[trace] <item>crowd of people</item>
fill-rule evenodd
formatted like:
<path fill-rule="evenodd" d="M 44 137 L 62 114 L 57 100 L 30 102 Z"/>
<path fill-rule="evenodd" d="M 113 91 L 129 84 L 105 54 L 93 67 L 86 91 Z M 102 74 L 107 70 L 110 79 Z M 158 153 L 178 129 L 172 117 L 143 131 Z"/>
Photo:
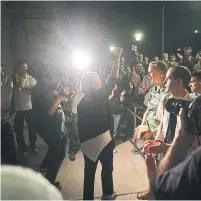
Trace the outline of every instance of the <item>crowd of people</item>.
<path fill-rule="evenodd" d="M 69 158 L 73 162 L 76 158 L 76 154 L 80 149 L 84 156 L 84 187 L 83 200 L 94 200 L 94 181 L 98 160 L 102 165 L 102 180 L 103 194 L 102 199 L 109 200 L 115 199 L 115 190 L 113 184 L 113 153 L 116 152 L 115 141 L 121 121 L 125 121 L 128 125 L 124 135 L 137 141 L 139 139 L 146 141 L 143 149 L 149 182 L 149 187 L 146 191 L 137 193 L 137 199 L 197 199 L 201 197 L 199 189 L 201 181 L 199 169 L 201 164 L 201 153 L 199 137 L 187 134 L 185 127 L 184 110 L 181 111 L 179 116 L 168 111 L 165 106 L 167 100 L 171 98 L 192 101 L 201 95 L 201 51 L 197 51 L 196 58 L 192 57 L 192 48 L 186 47 L 183 52 L 179 52 L 175 55 L 164 53 L 160 61 L 156 56 L 150 62 L 147 56 L 141 61 L 126 67 L 122 66 L 120 60 L 123 49 L 117 48 L 113 51 L 114 57 L 114 66 L 110 69 L 102 69 L 98 72 L 86 72 L 75 77 L 73 84 L 61 87 L 54 84 L 48 84 L 29 75 L 27 62 L 20 60 L 14 68 L 12 76 L 8 76 L 1 66 L 1 128 L 2 146 L 1 159 L 3 164 L 21 166 L 20 158 L 25 156 L 28 148 L 23 135 L 25 119 L 28 126 L 30 149 L 35 154 L 42 155 L 36 144 L 38 134 L 48 146 L 48 150 L 40 166 L 40 171 L 48 181 L 59 189 L 60 183 L 55 180 L 66 154 L 67 139 L 70 139 Z M 120 109 L 121 102 L 128 108 L 133 108 L 140 104 L 147 110 L 143 113 L 143 120 L 138 122 L 138 126 L 134 125 L 134 117 L 127 113 L 122 120 Z M 106 85 L 102 85 L 102 81 L 107 79 Z M 16 145 L 14 136 L 16 136 L 17 146 Z M 11 123 L 13 120 L 14 130 Z"/>

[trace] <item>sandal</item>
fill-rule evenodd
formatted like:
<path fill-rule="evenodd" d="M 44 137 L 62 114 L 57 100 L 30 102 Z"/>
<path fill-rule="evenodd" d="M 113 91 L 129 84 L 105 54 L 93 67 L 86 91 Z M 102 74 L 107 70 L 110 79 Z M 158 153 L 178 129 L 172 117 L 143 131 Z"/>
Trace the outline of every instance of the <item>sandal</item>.
<path fill-rule="evenodd" d="M 147 197 L 149 192 L 148 190 L 145 191 L 137 193 L 137 199 L 142 200 L 146 200 Z"/>

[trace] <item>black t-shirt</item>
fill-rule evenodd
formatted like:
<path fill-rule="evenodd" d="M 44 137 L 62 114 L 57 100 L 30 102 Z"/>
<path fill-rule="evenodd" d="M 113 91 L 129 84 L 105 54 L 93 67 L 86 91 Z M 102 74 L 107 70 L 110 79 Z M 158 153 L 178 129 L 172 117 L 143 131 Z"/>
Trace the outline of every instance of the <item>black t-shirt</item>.
<path fill-rule="evenodd" d="M 164 141 L 166 143 L 171 144 L 174 138 L 175 134 L 176 127 L 177 123 L 177 116 L 175 114 L 171 113 L 170 114 L 168 124 L 168 126 L 166 134 Z"/>
<path fill-rule="evenodd" d="M 109 105 L 109 96 L 111 93 L 117 80 L 113 77 L 110 77 L 107 83 L 99 89 L 95 91 L 91 94 L 89 95 L 85 94 L 78 105 L 77 109 L 78 119 L 78 128 L 80 140 L 81 143 L 88 140 L 98 136 L 109 130 L 111 131 L 111 136 L 113 133 L 113 122 L 111 113 Z"/>
<path fill-rule="evenodd" d="M 54 99 L 51 100 L 47 98 L 42 94 L 38 94 L 34 99 L 33 104 L 33 114 L 34 112 L 36 130 L 37 132 L 48 145 L 53 146 L 58 143 L 60 142 L 64 135 L 66 135 L 65 120 L 65 116 L 61 107 L 59 106 L 54 114 L 51 117 L 48 113 L 49 110 L 52 106 L 54 102 Z"/>
<path fill-rule="evenodd" d="M 156 200 L 201 200 L 201 147 L 199 147 L 184 161 L 175 167 L 169 170 L 154 180 L 153 184 L 153 191 L 155 195 Z"/>

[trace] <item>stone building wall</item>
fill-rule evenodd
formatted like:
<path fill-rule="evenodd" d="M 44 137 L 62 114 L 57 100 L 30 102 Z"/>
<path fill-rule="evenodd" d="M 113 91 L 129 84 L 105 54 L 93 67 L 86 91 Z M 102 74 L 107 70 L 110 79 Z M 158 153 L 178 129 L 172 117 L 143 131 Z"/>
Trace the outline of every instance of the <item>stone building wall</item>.
<path fill-rule="evenodd" d="M 2 65 L 7 68 L 11 68 L 12 64 L 12 60 L 11 45 L 11 24 L 7 10 L 3 3 L 2 5 L 1 3 L 1 65 Z"/>

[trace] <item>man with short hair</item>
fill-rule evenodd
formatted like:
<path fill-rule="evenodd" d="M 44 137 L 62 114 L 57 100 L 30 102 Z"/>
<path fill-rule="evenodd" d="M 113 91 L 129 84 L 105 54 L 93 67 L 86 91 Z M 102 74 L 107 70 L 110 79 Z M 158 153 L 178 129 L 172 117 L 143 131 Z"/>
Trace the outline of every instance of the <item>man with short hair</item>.
<path fill-rule="evenodd" d="M 165 91 L 164 82 L 167 69 L 167 65 L 162 61 L 156 61 L 150 63 L 148 71 L 152 80 L 152 84 L 154 84 L 154 85 L 150 90 L 149 92 L 148 107 L 145 113 L 144 114 L 143 119 L 141 125 L 136 128 L 135 130 L 134 139 L 141 139 L 146 140 L 155 135 L 160 122 L 156 117 L 157 108 L 161 98 L 164 95 Z M 143 136 L 141 134 L 145 132 L 147 133 Z"/>
<path fill-rule="evenodd" d="M 168 65 L 168 67 L 177 66 L 178 66 L 178 62 L 176 62 L 176 56 L 174 54 L 170 54 Z"/>
<path fill-rule="evenodd" d="M 187 90 L 191 78 L 191 74 L 188 68 L 183 66 L 174 66 L 169 69 L 166 75 L 166 92 L 167 94 L 162 98 L 158 107 L 157 113 L 156 115 L 157 119 L 163 119 L 162 126 L 161 124 L 162 132 L 161 134 L 160 131 L 158 131 L 157 140 L 159 136 L 163 138 L 161 139 L 165 139 L 167 136 L 168 129 L 168 125 L 169 119 L 173 120 L 172 119 L 175 117 L 170 118 L 170 117 L 170 113 L 166 111 L 165 107 L 165 103 L 169 98 L 182 99 L 191 101 L 192 99 L 190 95 Z M 170 143 L 172 140 L 173 139 L 169 139 L 167 143 Z"/>
<path fill-rule="evenodd" d="M 190 80 L 191 74 L 189 70 L 185 67 L 181 66 L 175 66 L 170 68 L 167 72 L 165 81 L 166 83 L 166 93 L 161 99 L 158 108 L 157 107 L 156 119 L 161 122 L 158 128 L 157 134 L 155 140 L 149 140 L 145 143 L 145 147 L 149 144 L 153 143 L 153 146 L 149 145 L 149 151 L 154 154 L 162 154 L 166 152 L 170 146 L 174 138 L 175 131 L 177 123 L 177 119 L 175 114 L 171 113 L 170 113 L 165 109 L 165 105 L 166 101 L 170 98 L 189 100 L 193 100 L 192 99 L 186 89 L 188 86 Z M 151 167 L 150 160 L 150 156 L 147 155 L 145 158 L 146 165 L 147 167 L 147 171 L 149 182 L 149 190 L 150 188 L 153 177 L 153 173 L 150 168 Z M 146 199 L 150 192 L 148 189 L 147 191 L 139 193 L 138 196 L 139 199 Z M 158 163 L 158 156 L 156 159 Z"/>
<path fill-rule="evenodd" d="M 140 77 L 142 82 L 143 77 L 145 74 L 145 69 L 143 67 L 142 63 L 137 63 L 134 70 L 135 70 L 136 74 L 138 74 Z"/>
<path fill-rule="evenodd" d="M 163 60 L 167 65 L 168 63 L 168 54 L 167 53 L 163 53 L 163 57 L 162 55 L 163 59 Z"/>
<path fill-rule="evenodd" d="M 194 57 L 192 57 L 192 48 L 190 47 L 184 47 L 183 50 L 184 54 L 183 56 L 180 54 L 178 54 L 179 60 L 180 60 L 179 63 L 180 65 L 185 66 L 190 70 L 191 73 L 194 69 L 194 67 L 196 63 L 196 58 Z"/>
<path fill-rule="evenodd" d="M 194 71 L 196 72 L 192 72 L 191 77 L 191 79 L 189 83 L 189 87 L 191 88 L 192 93 L 190 93 L 190 94 L 193 99 L 199 96 L 201 96 L 201 71 Z"/>
<path fill-rule="evenodd" d="M 15 78 L 16 86 L 16 96 L 15 100 L 16 108 L 17 112 L 14 120 L 14 124 L 16 136 L 17 141 L 19 150 L 23 153 L 27 151 L 27 146 L 26 146 L 23 134 L 24 128 L 24 119 L 25 119 L 28 125 L 29 135 L 29 140 L 31 148 L 34 153 L 39 153 L 39 152 L 36 148 L 36 144 L 37 136 L 35 128 L 32 110 L 32 101 L 31 97 L 32 91 L 35 86 L 37 82 L 33 77 L 27 74 L 28 66 L 27 62 L 25 61 L 18 61 Z"/>

